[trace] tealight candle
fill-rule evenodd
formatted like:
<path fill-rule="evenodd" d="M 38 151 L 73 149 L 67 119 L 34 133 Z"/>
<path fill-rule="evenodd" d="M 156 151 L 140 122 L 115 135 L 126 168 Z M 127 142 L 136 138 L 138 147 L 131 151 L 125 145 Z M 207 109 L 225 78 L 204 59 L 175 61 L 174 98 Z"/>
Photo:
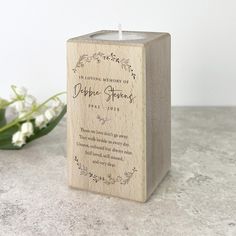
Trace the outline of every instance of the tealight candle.
<path fill-rule="evenodd" d="M 101 40 L 134 40 L 143 39 L 145 38 L 145 34 L 140 34 L 136 33 L 126 32 L 126 31 L 121 33 L 118 31 L 114 32 L 109 32 L 97 34 L 91 36 L 91 38 Z"/>
<path fill-rule="evenodd" d="M 68 40 L 67 44 L 68 74 L 68 94 L 67 139 L 69 183 L 72 187 L 115 196 L 138 201 L 145 202 L 170 169 L 170 84 L 170 35 L 166 33 L 122 31 L 120 26 L 118 31 L 100 31 Z"/>
<path fill-rule="evenodd" d="M 118 26 L 118 31 L 114 31 L 106 32 L 96 33 L 93 35 L 91 35 L 91 38 L 99 40 L 132 40 L 145 39 L 145 33 L 138 32 L 134 32 L 122 31 L 122 28 L 120 24 Z"/>
<path fill-rule="evenodd" d="M 91 36 L 92 39 L 103 40 L 134 40 L 145 39 L 145 33 L 132 32 L 122 31 L 121 26 L 119 26 L 119 30 L 117 31 L 105 32 L 97 33 Z"/>

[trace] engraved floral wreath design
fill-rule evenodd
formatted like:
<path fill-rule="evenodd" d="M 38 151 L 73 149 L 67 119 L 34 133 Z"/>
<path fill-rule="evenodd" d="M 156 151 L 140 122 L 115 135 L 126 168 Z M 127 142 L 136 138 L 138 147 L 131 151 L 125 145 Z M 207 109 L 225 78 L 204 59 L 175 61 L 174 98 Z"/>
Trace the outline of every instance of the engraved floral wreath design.
<path fill-rule="evenodd" d="M 73 69 L 72 69 L 75 74 L 79 68 L 84 66 L 84 65 L 93 61 L 100 63 L 102 60 L 107 61 L 111 61 L 120 64 L 122 69 L 129 72 L 133 78 L 134 80 L 136 77 L 136 73 L 135 75 L 134 70 L 132 67 L 129 63 L 129 59 L 121 58 L 123 59 L 121 59 L 114 54 L 113 52 L 110 54 L 106 54 L 101 52 L 97 52 L 90 56 L 86 54 L 84 54 L 80 56 L 78 61 Z"/>
<path fill-rule="evenodd" d="M 90 171 L 88 171 L 88 167 L 80 163 L 76 155 L 74 158 L 74 159 L 77 165 L 78 170 L 80 171 L 80 175 L 87 176 L 93 180 L 96 183 L 100 181 L 101 181 L 105 184 L 109 185 L 111 184 L 120 183 L 121 185 L 125 185 L 129 183 L 130 179 L 132 178 L 134 174 L 137 170 L 135 167 L 129 172 L 124 172 L 124 177 L 119 176 L 113 177 L 112 178 L 111 174 L 108 174 L 107 177 L 99 176 L 95 174 Z"/>

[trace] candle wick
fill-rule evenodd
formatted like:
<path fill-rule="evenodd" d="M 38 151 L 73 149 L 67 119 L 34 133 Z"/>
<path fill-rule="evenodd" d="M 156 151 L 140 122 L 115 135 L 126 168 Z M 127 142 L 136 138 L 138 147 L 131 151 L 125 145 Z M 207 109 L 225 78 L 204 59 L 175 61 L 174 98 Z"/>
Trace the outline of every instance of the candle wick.
<path fill-rule="evenodd" d="M 122 28 L 121 24 L 118 25 L 119 41 L 120 40 L 122 40 L 123 39 Z"/>

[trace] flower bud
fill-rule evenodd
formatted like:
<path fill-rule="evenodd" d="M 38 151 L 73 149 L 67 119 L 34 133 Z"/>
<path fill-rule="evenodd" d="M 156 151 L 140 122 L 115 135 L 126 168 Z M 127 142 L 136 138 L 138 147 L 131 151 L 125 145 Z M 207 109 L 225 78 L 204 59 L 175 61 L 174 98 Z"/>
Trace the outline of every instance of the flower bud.
<path fill-rule="evenodd" d="M 30 95 L 26 95 L 25 98 L 25 104 L 27 107 L 31 107 L 32 105 L 36 103 L 36 98 L 34 96 Z"/>
<path fill-rule="evenodd" d="M 48 121 L 50 121 L 56 117 L 56 114 L 54 110 L 53 109 L 50 109 L 46 110 L 44 114 L 45 114 L 45 118 L 46 117 Z"/>
<path fill-rule="evenodd" d="M 57 114 L 58 114 L 62 111 L 64 107 L 64 103 L 63 102 L 62 103 L 60 99 L 54 99 L 52 102 L 52 108 L 56 113 Z"/>
<path fill-rule="evenodd" d="M 23 101 L 17 101 L 13 104 L 17 112 L 22 112 L 24 110 L 25 106 Z"/>
<path fill-rule="evenodd" d="M 58 99 L 53 99 L 52 102 L 52 108 L 56 108 L 61 105 L 62 102 Z"/>
<path fill-rule="evenodd" d="M 20 147 L 25 144 L 25 136 L 21 131 L 17 131 L 17 132 L 13 134 L 12 139 L 12 143 L 16 146 Z"/>
<path fill-rule="evenodd" d="M 21 127 L 21 131 L 23 134 L 24 135 L 27 137 L 31 136 L 33 133 L 33 124 L 30 122 L 26 122 L 22 124 Z"/>
<path fill-rule="evenodd" d="M 40 128 L 40 129 L 45 127 L 47 125 L 47 121 L 46 117 L 42 114 L 35 117 L 35 126 Z"/>
<path fill-rule="evenodd" d="M 16 91 L 17 95 L 22 96 L 26 96 L 27 92 L 27 89 L 24 87 L 15 87 L 15 93 Z"/>

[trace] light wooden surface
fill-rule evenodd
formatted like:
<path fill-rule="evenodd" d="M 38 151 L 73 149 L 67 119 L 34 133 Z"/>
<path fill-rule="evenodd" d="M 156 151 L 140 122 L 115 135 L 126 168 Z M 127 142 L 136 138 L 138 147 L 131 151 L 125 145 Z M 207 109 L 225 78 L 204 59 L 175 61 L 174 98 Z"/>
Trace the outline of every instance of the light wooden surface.
<path fill-rule="evenodd" d="M 143 40 L 121 41 L 110 41 L 92 40 L 89 35 L 76 38 L 69 40 L 67 44 L 68 78 L 68 104 L 67 137 L 69 185 L 73 187 L 134 200 L 139 201 L 146 201 L 148 197 L 162 179 L 170 167 L 170 42 L 168 34 L 160 33 L 147 33 L 147 38 Z"/>
<path fill-rule="evenodd" d="M 146 127 L 147 131 L 146 138 L 146 153 L 147 197 L 150 196 L 157 186 L 162 180 L 171 166 L 171 96 L 170 71 L 171 73 L 170 62 L 170 35 L 165 33 L 161 38 L 155 39 L 156 40 L 145 47 L 146 69 Z"/>

